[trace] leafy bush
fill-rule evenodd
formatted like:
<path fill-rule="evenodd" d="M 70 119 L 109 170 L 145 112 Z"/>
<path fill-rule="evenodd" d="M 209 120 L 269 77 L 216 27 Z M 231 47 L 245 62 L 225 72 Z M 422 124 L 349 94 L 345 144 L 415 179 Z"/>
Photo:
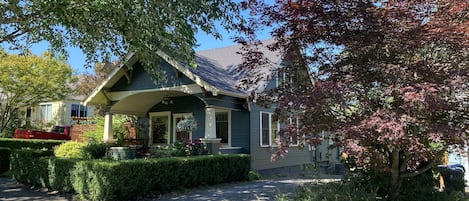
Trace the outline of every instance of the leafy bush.
<path fill-rule="evenodd" d="M 29 139 L 22 139 L 4 138 L 0 138 L 0 147 L 7 147 L 13 150 L 16 149 L 22 149 L 26 148 L 35 149 L 46 149 L 50 150 L 54 147 L 68 141 L 58 140 L 49 140 Z"/>
<path fill-rule="evenodd" d="M 78 160 L 49 157 L 53 154 L 51 151 L 29 150 L 14 150 L 12 153 L 12 158 L 11 171 L 13 178 L 22 183 L 28 184 L 39 187 L 43 187 L 61 191 L 62 192 L 73 192 L 73 187 L 71 184 L 70 175 L 77 161 Z"/>
<path fill-rule="evenodd" d="M 109 147 L 110 146 L 104 143 L 88 143 L 90 144 L 86 144 L 83 148 L 82 146 L 82 150 L 87 158 L 96 159 L 101 159 L 105 157 L 108 151 Z"/>
<path fill-rule="evenodd" d="M 0 174 L 1 174 L 8 171 L 10 168 L 10 156 L 11 152 L 10 148 L 2 147 L 0 147 L 0 161 L 3 161 L 0 164 Z"/>
<path fill-rule="evenodd" d="M 37 160 L 47 160 L 48 166 L 48 174 L 49 186 L 46 187 L 52 189 L 57 190 L 63 193 L 70 193 L 74 191 L 72 184 L 71 178 L 71 174 L 76 164 L 80 160 L 72 159 L 59 158 L 53 157 L 47 158 L 41 158 Z"/>
<path fill-rule="evenodd" d="M 127 160 L 123 161 L 101 160 L 82 160 L 47 157 L 42 156 L 50 156 L 51 152 L 42 152 L 35 150 L 17 150 L 12 153 L 12 174 L 14 178 L 23 183 L 44 187 L 65 192 L 77 192 L 80 199 L 89 200 L 101 200 L 130 199 L 145 192 L 154 191 L 166 192 L 183 187 L 194 187 L 200 185 L 213 184 L 234 181 L 246 180 L 250 167 L 250 159 L 248 155 L 225 155 L 190 157 L 165 158 L 149 160 Z"/>
<path fill-rule="evenodd" d="M 430 201 L 461 200 L 464 196 L 459 192 L 438 192 L 438 178 L 435 171 L 431 169 L 415 177 L 408 178 L 402 181 L 401 191 L 398 200 L 401 201 L 408 201 L 421 200 Z M 348 178 L 350 185 L 367 192 L 376 192 L 376 196 L 384 198 L 389 196 L 390 173 L 367 171 L 360 171 L 353 174 Z"/>
<path fill-rule="evenodd" d="M 293 196 L 293 198 L 289 198 L 289 197 L 283 194 L 277 195 L 277 200 L 286 200 L 309 201 L 369 201 L 373 201 L 377 200 L 376 192 L 366 190 L 353 185 L 352 183 L 332 182 L 330 183 L 308 184 L 299 187 L 297 191 Z"/>
<path fill-rule="evenodd" d="M 54 153 L 56 157 L 69 158 L 81 158 L 81 159 L 86 157 L 86 155 L 82 149 L 86 146 L 84 145 L 86 144 L 74 141 L 69 141 L 67 142 L 62 144 L 58 147 L 55 149 Z"/>
<path fill-rule="evenodd" d="M 47 162 L 42 160 L 38 160 L 39 158 L 47 156 L 51 156 L 54 152 L 46 150 L 20 149 L 16 150 L 12 150 L 10 161 L 11 165 L 10 171 L 13 177 L 18 181 L 22 183 L 30 184 L 36 186 L 42 186 L 44 187 L 49 185 L 48 180 L 48 167 Z"/>
<path fill-rule="evenodd" d="M 90 200 L 102 200 L 129 199 L 146 192 L 155 191 L 166 192 L 177 188 L 186 187 L 192 187 L 207 184 L 213 184 L 233 181 L 246 180 L 250 167 L 250 158 L 246 155 L 219 155 L 215 156 L 205 156 L 186 158 L 166 158 L 147 160 L 105 161 L 86 161 L 78 162 L 72 175 L 73 181 L 73 186 L 81 199 Z"/>
<path fill-rule="evenodd" d="M 252 171 L 249 171 L 248 175 L 248 179 L 249 181 L 253 181 L 262 179 L 262 176 L 258 173 L 257 172 L 250 170 Z"/>

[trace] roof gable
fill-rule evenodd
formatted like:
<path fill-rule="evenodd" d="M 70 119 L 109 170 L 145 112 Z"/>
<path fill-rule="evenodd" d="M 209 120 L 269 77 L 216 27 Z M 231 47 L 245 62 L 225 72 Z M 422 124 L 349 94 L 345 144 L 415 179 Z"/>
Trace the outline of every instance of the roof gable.
<path fill-rule="evenodd" d="M 182 73 L 184 77 L 201 87 L 203 90 L 211 92 L 216 96 L 219 94 L 235 97 L 244 98 L 248 96 L 249 92 L 254 90 L 258 91 L 263 90 L 271 80 L 272 66 L 266 66 L 263 68 L 255 69 L 257 74 L 264 76 L 259 83 L 246 89 L 240 89 L 239 86 L 244 78 L 248 77 L 250 72 L 239 70 L 238 66 L 243 60 L 242 55 L 237 52 L 241 51 L 241 45 L 237 45 L 226 47 L 196 52 L 196 58 L 197 68 L 193 68 L 183 64 L 161 51 L 155 52 L 164 60 L 163 68 L 170 66 Z M 92 93 L 84 102 L 86 104 L 90 103 L 99 104 L 103 104 L 107 98 L 105 92 L 111 90 L 136 90 L 162 87 L 158 84 L 148 84 L 148 78 L 144 77 L 139 78 L 144 80 L 145 85 L 141 85 L 140 80 L 138 84 L 134 84 L 133 87 L 124 86 L 124 80 L 129 81 L 129 70 L 126 66 L 133 66 L 138 60 L 135 54 L 131 53 L 126 58 L 104 82 L 98 87 Z M 269 51 L 267 47 L 263 46 L 262 49 L 267 59 L 276 64 L 280 63 L 281 57 L 279 53 Z M 267 40 L 266 44 L 270 44 Z M 170 73 L 170 71 L 165 72 Z"/>

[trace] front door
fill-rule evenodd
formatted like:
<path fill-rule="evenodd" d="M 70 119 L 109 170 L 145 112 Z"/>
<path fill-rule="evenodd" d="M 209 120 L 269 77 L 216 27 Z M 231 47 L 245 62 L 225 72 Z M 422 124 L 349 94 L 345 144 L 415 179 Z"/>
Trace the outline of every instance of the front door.
<path fill-rule="evenodd" d="M 150 144 L 157 144 L 162 145 L 169 144 L 169 140 L 170 116 L 170 112 L 156 112 L 154 113 L 150 113 Z"/>
<path fill-rule="evenodd" d="M 191 137 L 192 133 L 189 131 L 178 131 L 177 127 L 177 123 L 178 123 L 186 118 L 185 117 L 193 115 L 190 113 L 181 113 L 177 114 L 174 114 L 173 117 L 173 126 L 174 138 L 176 142 L 182 142 L 184 143 L 190 140 L 191 140 L 192 136 Z"/>

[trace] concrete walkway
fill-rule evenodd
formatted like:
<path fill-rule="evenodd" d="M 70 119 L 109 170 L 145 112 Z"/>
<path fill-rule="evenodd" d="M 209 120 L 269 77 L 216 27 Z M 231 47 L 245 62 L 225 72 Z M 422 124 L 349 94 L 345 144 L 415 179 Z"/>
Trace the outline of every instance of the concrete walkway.
<path fill-rule="evenodd" d="M 274 200 L 276 195 L 280 193 L 289 194 L 293 194 L 298 186 L 305 183 L 316 182 L 325 182 L 336 181 L 340 179 L 315 179 L 293 178 L 275 178 L 277 179 L 272 179 L 248 182 L 241 182 L 237 183 L 223 184 L 212 186 L 201 187 L 197 189 L 188 189 L 181 193 L 175 193 L 147 195 L 136 199 L 138 201 L 149 201 L 153 200 L 164 201 L 183 201 L 187 200 L 204 201 L 217 201 L 238 200 L 242 201 L 257 200 Z M 55 191 L 50 191 L 30 188 L 17 182 L 10 178 L 0 178 L 0 201 L 24 201 L 28 200 L 43 201 L 63 201 L 72 200 L 71 195 L 62 195 Z"/>
<path fill-rule="evenodd" d="M 296 191 L 297 187 L 306 183 L 311 183 L 337 181 L 341 179 L 306 179 L 296 178 L 292 179 L 284 178 L 280 178 L 276 179 L 273 179 L 248 182 L 227 184 L 209 187 L 205 189 L 195 190 L 185 193 L 179 193 L 165 194 L 158 198 L 147 198 L 142 200 L 175 201 L 225 201 L 229 200 L 244 201 L 275 200 L 276 196 L 281 193 L 288 195 L 293 195 Z"/>
<path fill-rule="evenodd" d="M 53 192 L 44 190 L 28 188 L 27 186 L 21 184 L 10 178 L 0 177 L 0 201 L 29 201 L 33 200 L 36 201 L 65 201 L 72 200 L 68 195 L 68 197 L 58 194 L 58 192 Z"/>

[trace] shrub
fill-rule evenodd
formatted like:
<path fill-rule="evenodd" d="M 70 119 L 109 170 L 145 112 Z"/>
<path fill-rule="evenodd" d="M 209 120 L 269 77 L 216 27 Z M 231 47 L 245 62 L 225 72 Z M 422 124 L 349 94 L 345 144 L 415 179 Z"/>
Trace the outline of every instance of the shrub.
<path fill-rule="evenodd" d="M 376 192 L 371 191 L 371 192 L 365 189 L 359 188 L 351 183 L 331 182 L 332 183 L 316 184 L 310 184 L 304 185 L 299 187 L 296 193 L 292 199 L 287 199 L 285 195 L 279 195 L 277 200 L 286 200 L 309 201 L 339 201 L 373 201 L 377 200 L 376 196 Z"/>
<path fill-rule="evenodd" d="M 11 171 L 13 178 L 22 183 L 28 184 L 39 187 L 43 187 L 61 191 L 62 192 L 73 192 L 73 187 L 71 184 L 70 176 L 77 161 L 78 160 L 50 157 L 53 153 L 50 151 L 28 150 L 14 150 L 11 157 L 12 161 L 11 167 L 12 167 Z"/>
<path fill-rule="evenodd" d="M 83 148 L 82 146 L 82 150 L 87 158 L 96 159 L 101 159 L 105 157 L 108 151 L 109 147 L 110 146 L 104 143 L 88 143 L 90 144 L 86 144 Z"/>
<path fill-rule="evenodd" d="M 86 145 L 83 143 L 78 142 L 74 141 L 69 141 L 67 142 L 62 144 L 58 147 L 55 149 L 54 153 L 56 157 L 69 158 L 85 158 L 86 156 L 82 149 Z"/>
<path fill-rule="evenodd" d="M 0 147 L 7 147 L 13 150 L 16 149 L 22 149 L 26 148 L 35 149 L 46 149 L 50 150 L 54 147 L 68 141 L 58 140 L 49 140 L 29 139 L 22 139 L 4 138 L 0 138 Z"/>
<path fill-rule="evenodd" d="M 19 149 L 17 150 L 12 150 L 10 161 L 11 165 L 11 169 L 10 171 L 13 177 L 18 181 L 22 183 L 30 184 L 36 186 L 40 186 L 45 187 L 49 186 L 48 179 L 48 166 L 46 161 L 36 159 L 47 156 L 51 156 L 53 153 L 47 150 Z"/>
<path fill-rule="evenodd" d="M 166 192 L 183 187 L 194 187 L 200 185 L 213 184 L 234 181 L 246 180 L 250 167 L 250 159 L 248 155 L 226 155 L 204 156 L 185 158 L 180 157 L 174 158 L 165 158 L 150 160 L 126 160 L 122 161 L 102 160 L 81 160 L 50 157 L 42 157 L 52 154 L 33 150 L 17 150 L 12 153 L 12 174 L 14 178 L 23 183 L 44 187 L 65 192 L 78 192 L 78 197 L 84 200 L 103 200 L 130 199 L 143 193 L 151 191 Z"/>
<path fill-rule="evenodd" d="M 249 171 L 248 175 L 248 179 L 249 181 L 253 181 L 262 179 L 262 176 L 257 172 L 250 170 L 252 171 Z"/>
<path fill-rule="evenodd" d="M 215 156 L 205 156 L 186 158 L 166 158 L 147 160 L 105 161 L 82 161 L 77 163 L 75 169 L 72 174 L 73 186 L 81 199 L 90 200 L 102 200 L 129 199 L 146 192 L 155 191 L 166 192 L 177 188 L 186 187 L 194 187 L 199 185 L 212 184 L 234 181 L 246 180 L 250 167 L 250 158 L 246 155 L 219 155 Z"/>
<path fill-rule="evenodd" d="M 52 157 L 47 158 L 41 158 L 37 160 L 47 160 L 48 166 L 48 174 L 49 186 L 46 187 L 57 190 L 63 193 L 70 193 L 74 191 L 73 188 L 71 178 L 71 174 L 73 171 L 76 164 L 79 160 L 73 159 L 60 158 Z"/>
<path fill-rule="evenodd" d="M 0 147 L 0 161 L 3 161 L 0 164 L 0 174 L 1 174 L 8 171 L 10 168 L 10 156 L 11 152 L 10 148 L 2 147 Z"/>

